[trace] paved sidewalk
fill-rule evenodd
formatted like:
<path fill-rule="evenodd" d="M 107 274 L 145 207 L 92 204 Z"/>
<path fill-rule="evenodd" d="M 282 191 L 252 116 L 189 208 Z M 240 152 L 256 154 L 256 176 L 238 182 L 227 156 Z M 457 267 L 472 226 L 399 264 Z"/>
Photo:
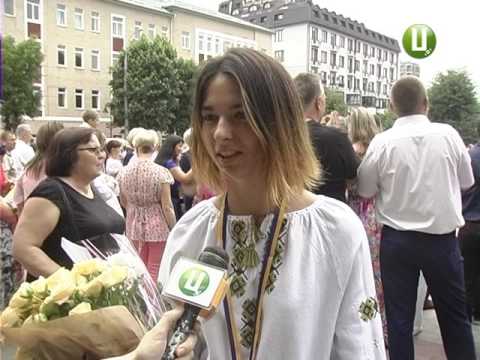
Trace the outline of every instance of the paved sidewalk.
<path fill-rule="evenodd" d="M 424 329 L 420 334 L 415 337 L 415 348 L 416 360 L 447 360 L 443 349 L 441 336 L 434 310 L 424 311 Z M 480 326 L 473 325 L 473 332 L 478 359 L 480 352 Z"/>

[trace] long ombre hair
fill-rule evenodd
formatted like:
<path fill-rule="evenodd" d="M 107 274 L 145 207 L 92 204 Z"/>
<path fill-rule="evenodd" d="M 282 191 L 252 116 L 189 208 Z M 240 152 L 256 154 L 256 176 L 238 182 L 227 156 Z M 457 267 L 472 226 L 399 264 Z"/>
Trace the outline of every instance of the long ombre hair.
<path fill-rule="evenodd" d="M 289 198 L 318 183 L 321 176 L 321 169 L 313 150 L 303 116 L 302 105 L 292 79 L 282 66 L 267 55 L 254 50 L 243 48 L 236 48 L 228 51 L 225 55 L 208 61 L 200 72 L 196 85 L 192 118 L 192 158 L 196 176 L 200 183 L 205 183 L 218 192 L 226 191 L 221 172 L 209 154 L 201 136 L 202 125 L 201 111 L 210 82 L 219 74 L 225 74 L 235 81 L 240 89 L 242 106 L 251 127 L 259 141 L 265 159 L 267 192 L 266 199 L 269 204 L 279 206 L 283 198 Z"/>
<path fill-rule="evenodd" d="M 369 113 L 366 108 L 362 107 L 358 107 L 351 110 L 347 123 L 348 135 L 352 143 L 362 143 L 365 147 L 369 147 L 368 146 L 375 135 L 382 131 L 382 129 L 375 119 L 374 115 Z"/>

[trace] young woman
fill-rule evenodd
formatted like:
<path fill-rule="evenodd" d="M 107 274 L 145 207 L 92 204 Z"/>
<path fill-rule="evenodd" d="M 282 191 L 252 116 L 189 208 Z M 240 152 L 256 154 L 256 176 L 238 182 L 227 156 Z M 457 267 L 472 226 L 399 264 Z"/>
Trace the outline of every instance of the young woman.
<path fill-rule="evenodd" d="M 183 215 L 182 202 L 180 194 L 180 186 L 184 184 L 190 184 L 194 181 L 192 169 L 187 172 L 183 171 L 179 164 L 180 157 L 183 145 L 183 140 L 180 136 L 174 135 L 169 135 L 162 144 L 158 154 L 154 162 L 170 170 L 175 182 L 171 186 L 171 197 L 177 221 Z"/>
<path fill-rule="evenodd" d="M 221 195 L 198 204 L 182 217 L 170 235 L 158 278 L 164 285 L 179 255 L 196 258 L 205 246 L 217 245 L 225 248 L 230 256 L 230 291 L 222 307 L 203 327 L 211 359 L 358 359 L 386 359 L 380 317 L 375 314 L 375 289 L 367 239 L 361 222 L 344 203 L 322 196 L 317 196 L 306 190 L 319 180 L 319 166 L 311 146 L 303 117 L 301 104 L 292 80 L 281 65 L 266 55 L 250 49 L 232 49 L 223 56 L 209 61 L 200 73 L 197 84 L 192 120 L 193 128 L 193 164 L 200 182 L 208 184 Z"/>

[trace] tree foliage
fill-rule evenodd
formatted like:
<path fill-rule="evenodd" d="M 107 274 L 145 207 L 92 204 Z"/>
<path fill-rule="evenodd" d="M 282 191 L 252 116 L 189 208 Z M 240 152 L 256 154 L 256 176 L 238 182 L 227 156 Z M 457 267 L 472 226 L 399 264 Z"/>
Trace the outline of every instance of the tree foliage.
<path fill-rule="evenodd" d="M 379 113 L 375 114 L 377 121 L 382 127 L 383 130 L 386 130 L 392 127 L 394 122 L 397 118 L 396 114 L 387 109 L 384 113 Z"/>
<path fill-rule="evenodd" d="M 1 113 L 5 128 L 13 130 L 19 123 L 22 115 L 27 115 L 33 117 L 37 113 L 40 102 L 41 94 L 34 91 L 34 82 L 40 81 L 40 68 L 42 60 L 41 48 L 39 43 L 31 39 L 16 44 L 12 37 L 8 36 L 3 39 L 3 103 L 1 109 Z"/>
<path fill-rule="evenodd" d="M 142 36 L 139 40 L 133 41 L 127 49 L 121 53 L 117 62 L 112 69 L 112 79 L 110 83 L 112 91 L 112 100 L 109 105 L 117 125 L 124 125 L 125 118 L 124 105 L 125 94 L 124 81 L 126 76 L 127 88 L 127 98 L 129 127 L 142 127 L 171 132 L 175 131 L 179 132 L 188 127 L 189 121 L 185 121 L 191 94 L 191 79 L 195 70 L 195 65 L 191 62 L 180 60 L 177 56 L 176 51 L 170 43 L 162 37 L 158 36 L 153 39 Z M 124 67 L 125 55 L 127 59 L 127 72 L 125 77 Z"/>
<path fill-rule="evenodd" d="M 476 129 L 477 125 L 480 120 L 480 110 L 478 101 L 476 97 L 474 84 L 468 75 L 465 71 L 457 71 L 449 70 L 445 73 L 441 73 L 437 75 L 428 91 L 428 94 L 430 103 L 429 116 L 432 121 L 448 123 L 457 129 L 466 143 L 476 142 L 477 138 L 476 133 Z"/>
<path fill-rule="evenodd" d="M 342 92 L 340 92 L 327 88 L 325 88 L 326 103 L 326 107 L 325 112 L 327 114 L 332 112 L 333 111 L 337 111 L 340 115 L 344 116 L 347 115 L 347 106 L 345 103 L 344 96 Z"/>

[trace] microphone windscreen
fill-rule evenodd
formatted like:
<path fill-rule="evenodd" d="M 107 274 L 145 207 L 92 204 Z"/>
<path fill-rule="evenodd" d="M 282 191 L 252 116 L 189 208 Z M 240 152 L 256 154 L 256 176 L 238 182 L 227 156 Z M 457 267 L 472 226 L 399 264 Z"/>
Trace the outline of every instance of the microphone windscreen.
<path fill-rule="evenodd" d="M 229 257 L 225 250 L 219 247 L 210 246 L 205 248 L 199 256 L 198 260 L 203 263 L 227 270 L 229 262 Z"/>

